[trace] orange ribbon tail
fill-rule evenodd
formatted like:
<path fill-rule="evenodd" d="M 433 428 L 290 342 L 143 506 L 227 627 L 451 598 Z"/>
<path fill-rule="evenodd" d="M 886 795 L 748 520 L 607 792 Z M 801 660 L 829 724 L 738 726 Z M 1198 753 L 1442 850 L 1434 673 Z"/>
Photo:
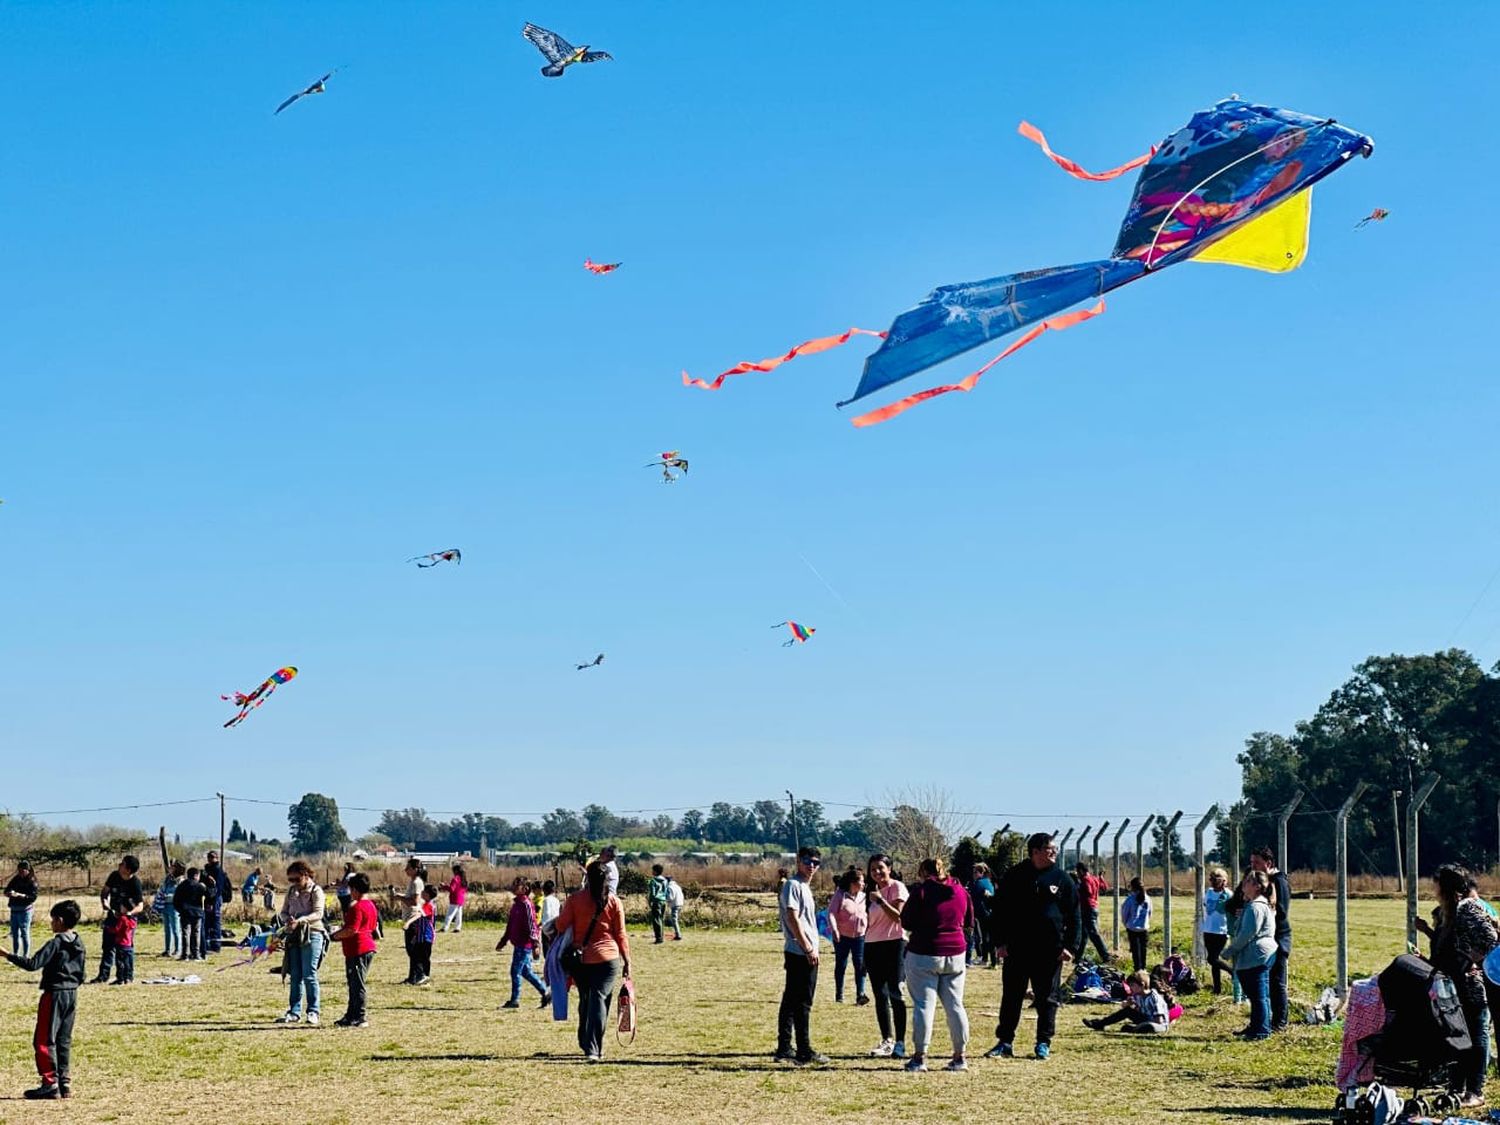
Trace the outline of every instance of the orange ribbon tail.
<path fill-rule="evenodd" d="M 1036 339 L 1049 329 L 1062 330 L 1092 318 L 1105 311 L 1105 302 L 1101 299 L 1093 306 L 1044 320 L 1033 327 L 994 358 L 958 383 L 930 388 L 858 416 L 851 421 L 854 426 L 861 427 L 876 425 L 900 414 L 926 400 L 954 391 L 970 392 L 983 375 L 1001 361 Z"/>
<path fill-rule="evenodd" d="M 854 335 L 866 335 L 882 339 L 888 335 L 883 331 L 875 331 L 858 328 L 851 328 L 844 333 L 809 340 L 792 348 L 784 355 L 755 362 L 744 361 L 721 373 L 711 381 L 690 377 L 686 371 L 682 372 L 683 385 L 700 387 L 706 390 L 719 390 L 728 377 L 751 372 L 767 372 L 799 356 L 819 353 L 847 343 Z"/>
<path fill-rule="evenodd" d="M 1036 143 L 1051 160 L 1073 177 L 1083 180 L 1099 182 L 1112 180 L 1134 169 L 1146 165 L 1155 154 L 1158 149 L 1153 145 L 1147 153 L 1115 168 L 1097 173 L 1086 170 L 1074 161 L 1058 154 L 1052 150 L 1042 132 L 1030 123 L 1023 120 L 1018 127 L 1018 133 Z"/>

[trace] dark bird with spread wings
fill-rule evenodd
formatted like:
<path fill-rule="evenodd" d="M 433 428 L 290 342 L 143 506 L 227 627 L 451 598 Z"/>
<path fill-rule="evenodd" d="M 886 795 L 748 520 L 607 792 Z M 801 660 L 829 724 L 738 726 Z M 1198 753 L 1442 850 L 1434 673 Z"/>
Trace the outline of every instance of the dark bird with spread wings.
<path fill-rule="evenodd" d="M 593 661 L 586 663 L 576 665 L 576 670 L 581 670 L 602 665 L 604 658 L 604 654 L 600 652 Z"/>
<path fill-rule="evenodd" d="M 329 72 L 301 91 L 289 97 L 276 108 L 273 115 L 277 115 L 298 100 L 307 96 L 326 93 L 326 82 L 337 72 L 337 68 Z"/>
<path fill-rule="evenodd" d="M 528 22 L 523 29 L 523 36 L 536 46 L 548 61 L 548 65 L 540 69 L 543 75 L 549 77 L 561 77 L 568 66 L 577 63 L 590 63 L 613 59 L 608 52 L 591 50 L 588 45 L 575 48 L 560 36 L 553 32 Z"/>

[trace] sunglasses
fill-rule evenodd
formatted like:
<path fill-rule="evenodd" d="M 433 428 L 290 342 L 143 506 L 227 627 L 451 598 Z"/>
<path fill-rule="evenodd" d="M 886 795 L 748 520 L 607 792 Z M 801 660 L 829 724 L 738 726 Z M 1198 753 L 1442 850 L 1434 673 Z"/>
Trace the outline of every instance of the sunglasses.
<path fill-rule="evenodd" d="M 812 858 L 801 859 L 801 862 L 810 867 L 816 869 L 822 865 L 822 859 Z"/>

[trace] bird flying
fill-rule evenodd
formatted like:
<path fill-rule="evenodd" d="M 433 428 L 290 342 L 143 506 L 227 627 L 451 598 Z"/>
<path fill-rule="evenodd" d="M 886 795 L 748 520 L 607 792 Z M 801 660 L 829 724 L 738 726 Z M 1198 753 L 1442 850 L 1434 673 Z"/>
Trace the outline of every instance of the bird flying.
<path fill-rule="evenodd" d="M 602 665 L 604 658 L 604 653 L 599 653 L 595 659 L 589 662 L 575 665 L 577 670 L 581 670 Z"/>
<path fill-rule="evenodd" d="M 664 483 L 673 483 L 678 479 L 670 470 L 679 469 L 682 473 L 687 474 L 689 466 L 687 459 L 679 456 L 679 451 L 664 451 L 658 460 L 643 466 L 649 468 L 658 467 L 662 469 Z"/>
<path fill-rule="evenodd" d="M 560 36 L 553 32 L 528 22 L 523 29 L 523 36 L 536 46 L 548 61 L 548 65 L 540 69 L 543 75 L 549 77 L 561 77 L 567 67 L 576 63 L 590 63 L 613 59 L 606 51 L 592 51 L 588 45 L 575 48 Z"/>
<path fill-rule="evenodd" d="M 619 262 L 611 263 L 594 263 L 591 259 L 586 257 L 584 268 L 598 275 L 602 275 L 618 269 L 623 263 Z"/>
<path fill-rule="evenodd" d="M 335 68 L 301 91 L 290 96 L 277 107 L 273 114 L 277 115 L 298 100 L 307 96 L 326 93 L 326 82 L 336 73 L 338 68 Z"/>

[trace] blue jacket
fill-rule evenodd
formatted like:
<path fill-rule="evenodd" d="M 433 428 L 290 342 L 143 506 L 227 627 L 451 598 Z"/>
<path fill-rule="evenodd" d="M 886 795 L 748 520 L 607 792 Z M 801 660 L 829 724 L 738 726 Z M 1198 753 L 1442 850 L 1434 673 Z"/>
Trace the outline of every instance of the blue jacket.
<path fill-rule="evenodd" d="M 1121 907 L 1121 920 L 1128 931 L 1145 931 L 1150 929 L 1152 913 L 1152 906 L 1149 896 L 1139 897 L 1132 893 L 1123 900 Z"/>

